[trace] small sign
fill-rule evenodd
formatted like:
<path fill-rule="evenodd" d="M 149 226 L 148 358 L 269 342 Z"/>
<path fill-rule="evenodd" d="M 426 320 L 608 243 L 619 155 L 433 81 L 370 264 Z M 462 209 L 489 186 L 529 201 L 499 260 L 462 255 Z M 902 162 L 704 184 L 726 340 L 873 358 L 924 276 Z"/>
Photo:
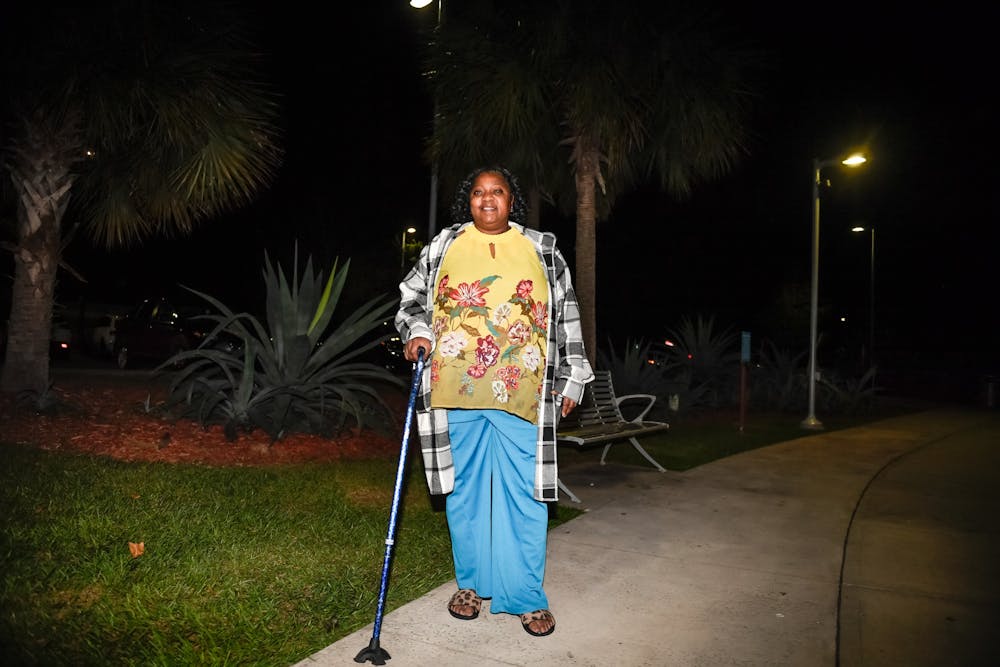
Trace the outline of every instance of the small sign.
<path fill-rule="evenodd" d="M 751 333 L 747 331 L 743 331 L 741 334 L 741 362 L 745 363 L 749 363 L 750 357 Z"/>

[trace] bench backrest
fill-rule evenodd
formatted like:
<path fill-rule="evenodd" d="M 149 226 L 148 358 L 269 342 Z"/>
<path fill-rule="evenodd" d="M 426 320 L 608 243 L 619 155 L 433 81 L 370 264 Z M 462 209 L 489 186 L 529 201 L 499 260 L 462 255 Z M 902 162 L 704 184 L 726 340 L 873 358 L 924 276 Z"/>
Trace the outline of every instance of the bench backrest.
<path fill-rule="evenodd" d="M 593 381 L 587 384 L 583 400 L 574 412 L 580 426 L 589 426 L 601 424 L 616 424 L 624 421 L 618 406 L 612 383 L 610 371 L 594 370 L 595 376 Z"/>

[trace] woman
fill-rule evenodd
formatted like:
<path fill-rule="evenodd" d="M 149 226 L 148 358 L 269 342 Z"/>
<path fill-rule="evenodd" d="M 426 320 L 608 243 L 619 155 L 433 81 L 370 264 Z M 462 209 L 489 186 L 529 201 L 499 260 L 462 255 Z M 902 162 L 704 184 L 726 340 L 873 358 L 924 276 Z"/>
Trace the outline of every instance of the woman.
<path fill-rule="evenodd" d="M 449 614 L 461 620 L 477 619 L 484 599 L 491 599 L 490 612 L 518 614 L 527 633 L 542 637 L 553 632 L 556 624 L 543 589 L 548 513 L 546 502 L 558 500 L 555 427 L 576 405 L 593 374 L 585 354 L 577 304 L 568 269 L 552 234 L 525 228 L 518 223 L 526 209 L 516 178 L 501 166 L 475 169 L 459 187 L 451 213 L 457 224 L 441 231 L 422 251 L 416 264 L 400 285 L 402 303 L 395 319 L 407 359 L 414 362 L 421 347 L 429 354 L 416 416 L 430 493 L 447 494 L 446 513 L 451 537 L 458 590 L 448 603 Z"/>

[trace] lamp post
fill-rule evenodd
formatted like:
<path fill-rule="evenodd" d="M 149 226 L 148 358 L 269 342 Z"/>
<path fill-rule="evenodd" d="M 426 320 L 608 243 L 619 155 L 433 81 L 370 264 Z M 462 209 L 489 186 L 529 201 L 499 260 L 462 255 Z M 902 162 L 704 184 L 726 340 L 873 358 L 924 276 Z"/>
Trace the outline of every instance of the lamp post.
<path fill-rule="evenodd" d="M 434 238 L 436 230 L 436 222 L 438 203 L 438 164 L 436 158 L 431 165 L 431 179 L 429 201 L 428 226 L 428 242 Z M 410 0 L 410 5 L 415 8 L 420 9 L 424 8 L 431 4 L 434 0 Z M 439 30 L 443 20 L 443 8 L 444 0 L 437 0 L 438 9 L 437 16 L 437 27 Z M 435 95 L 433 117 L 432 121 L 435 131 L 437 126 L 438 108 L 437 100 Z"/>
<path fill-rule="evenodd" d="M 804 429 L 819 430 L 823 428 L 822 423 L 815 415 L 816 371 L 816 359 L 818 316 L 819 237 L 820 231 L 820 190 L 822 169 L 838 162 L 846 166 L 855 167 L 867 161 L 865 156 L 855 153 L 844 159 L 835 158 L 823 160 L 813 158 L 812 201 L 812 237 L 811 270 L 810 323 L 810 338 L 808 376 L 808 414 L 801 424 Z"/>
<path fill-rule="evenodd" d="M 411 226 L 405 229 L 402 235 L 401 248 L 401 261 L 400 268 L 403 269 L 405 268 L 405 258 L 406 240 L 407 234 L 412 234 L 416 232 L 416 228 Z"/>
<path fill-rule="evenodd" d="M 870 232 L 869 301 L 869 343 L 867 359 L 869 367 L 875 367 L 875 349 L 874 344 L 875 318 L 875 229 L 873 225 L 868 231 Z M 866 231 L 865 226 L 857 226 L 850 230 L 858 234 Z"/>

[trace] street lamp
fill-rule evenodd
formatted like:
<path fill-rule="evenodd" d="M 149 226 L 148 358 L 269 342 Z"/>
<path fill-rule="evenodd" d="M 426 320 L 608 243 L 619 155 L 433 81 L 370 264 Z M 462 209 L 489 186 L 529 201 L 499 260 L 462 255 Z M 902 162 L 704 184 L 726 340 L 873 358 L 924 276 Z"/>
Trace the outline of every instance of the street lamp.
<path fill-rule="evenodd" d="M 869 293 L 869 333 L 868 362 L 869 367 L 875 367 L 874 339 L 875 323 L 874 318 L 875 312 L 875 229 L 873 225 L 870 229 L 870 252 Z M 861 233 L 867 230 L 864 226 L 855 226 L 851 231 L 857 233 Z"/>
<path fill-rule="evenodd" d="M 812 245 L 811 270 L 810 340 L 808 374 L 808 415 L 801 423 L 802 428 L 817 430 L 824 428 L 815 415 L 816 363 L 818 304 L 819 235 L 820 231 L 820 198 L 821 172 L 823 168 L 839 163 L 851 167 L 859 166 L 867 161 L 866 157 L 858 152 L 842 159 L 836 158 L 821 160 L 813 158 L 812 207 Z"/>
<path fill-rule="evenodd" d="M 436 158 L 431 165 L 431 179 L 429 201 L 428 228 L 428 242 L 434 238 L 436 230 L 436 222 L 438 203 L 438 174 L 439 170 Z M 420 9 L 424 8 L 431 4 L 434 0 L 410 0 L 410 5 L 415 8 Z M 443 8 L 444 0 L 437 0 L 438 5 L 437 22 L 437 28 L 440 29 L 443 21 Z M 433 123 L 435 130 L 437 126 L 438 108 L 438 104 L 435 95 L 433 117 Z"/>
<path fill-rule="evenodd" d="M 405 229 L 404 233 L 402 234 L 401 249 L 401 263 L 400 268 L 403 269 L 405 268 L 405 260 L 406 240 L 407 234 L 412 234 L 416 232 L 416 228 L 411 226 Z"/>

